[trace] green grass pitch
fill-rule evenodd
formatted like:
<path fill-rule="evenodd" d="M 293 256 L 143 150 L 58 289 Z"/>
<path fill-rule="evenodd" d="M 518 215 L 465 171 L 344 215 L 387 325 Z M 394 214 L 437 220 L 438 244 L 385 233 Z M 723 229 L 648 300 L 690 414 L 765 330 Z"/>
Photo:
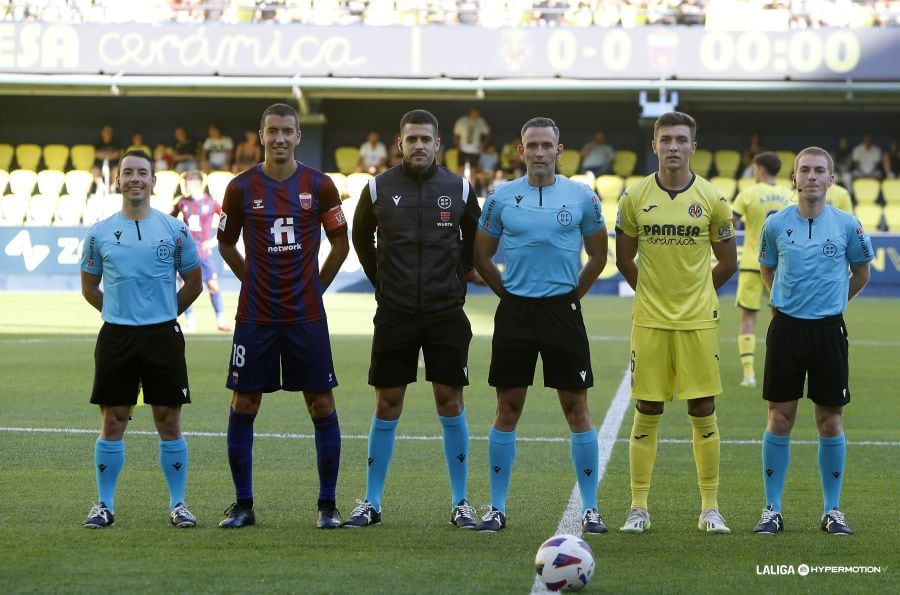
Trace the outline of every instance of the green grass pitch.
<path fill-rule="evenodd" d="M 88 404 L 99 315 L 76 293 L 0 293 L 0 348 L 3 373 L 0 388 L 0 482 L 4 501 L 0 511 L 0 583 L 4 592 L 83 592 L 526 593 L 533 588 L 532 560 L 539 543 L 556 531 L 574 484 L 566 426 L 554 393 L 543 388 L 539 373 L 518 429 L 520 439 L 508 505 L 509 529 L 494 535 L 454 530 L 447 522 L 452 503 L 430 386 L 422 380 L 409 388 L 384 497 L 382 525 L 364 530 L 315 530 L 316 475 L 312 428 L 300 395 L 279 393 L 266 397 L 257 421 L 254 460 L 258 526 L 233 532 L 216 527 L 234 496 L 225 453 L 225 433 L 230 395 L 224 386 L 231 337 L 216 333 L 207 296 L 196 301 L 199 334 L 188 336 L 188 361 L 193 400 L 182 416 L 191 454 L 187 504 L 200 520 L 196 530 L 176 530 L 168 524 L 166 487 L 157 463 L 158 449 L 149 408 L 139 408 L 126 436 L 127 458 L 117 493 L 117 526 L 105 531 L 86 531 L 80 525 L 96 495 L 91 458 L 99 424 L 98 408 Z M 629 504 L 627 440 L 632 414 L 628 407 L 600 487 L 601 513 L 612 531 L 590 539 L 598 569 L 586 592 L 810 592 L 897 592 L 900 533 L 897 504 L 900 482 L 900 402 L 900 300 L 857 299 L 848 309 L 853 400 L 844 417 L 849 443 L 843 505 L 855 535 L 843 539 L 826 536 L 818 529 L 821 501 L 811 403 L 801 403 L 784 500 L 786 533 L 770 538 L 750 533 L 763 505 L 759 442 L 767 417 L 759 389 L 741 388 L 736 342 L 737 314 L 730 297 L 722 297 L 722 371 L 725 394 L 717 401 L 722 444 L 720 506 L 734 534 L 709 536 L 696 530 L 699 498 L 684 403 L 670 404 L 664 419 L 650 498 L 653 529 L 642 536 L 617 533 Z M 337 503 L 345 517 L 365 491 L 366 441 L 374 405 L 373 392 L 366 382 L 374 305 L 371 294 L 326 297 L 339 385 L 335 392 L 344 440 Z M 488 503 L 487 438 L 495 407 L 495 393 L 486 385 L 494 298 L 474 295 L 466 306 L 474 329 L 466 403 L 471 434 L 469 498 L 476 508 Z M 599 429 L 627 368 L 631 300 L 593 296 L 583 302 L 597 381 L 588 398 Z M 761 574 L 802 565 L 833 568 L 807 576 Z M 761 380 L 766 314 L 758 323 L 757 376 Z M 836 572 L 834 567 L 865 567 L 879 572 Z M 225 306 L 233 310 L 237 296 L 228 293 Z"/>

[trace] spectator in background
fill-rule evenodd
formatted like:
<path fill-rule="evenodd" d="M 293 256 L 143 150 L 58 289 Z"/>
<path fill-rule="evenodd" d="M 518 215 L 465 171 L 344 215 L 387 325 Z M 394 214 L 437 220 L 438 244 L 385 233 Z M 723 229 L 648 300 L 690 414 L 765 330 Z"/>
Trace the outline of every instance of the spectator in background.
<path fill-rule="evenodd" d="M 852 173 L 853 179 L 866 178 L 881 179 L 883 174 L 881 169 L 882 163 L 882 151 L 878 146 L 873 143 L 872 134 L 866 133 L 863 137 L 862 143 L 854 147 L 852 154 Z"/>
<path fill-rule="evenodd" d="M 762 146 L 761 141 L 761 135 L 757 132 L 753 132 L 749 138 L 748 145 L 744 150 L 742 154 L 742 178 L 749 178 L 754 177 L 754 157 L 765 150 Z"/>
<path fill-rule="evenodd" d="M 478 184 L 476 187 L 477 192 L 482 196 L 487 194 L 492 188 L 496 173 L 499 172 L 499 156 L 493 143 L 488 142 L 485 147 L 479 158 L 478 177 Z"/>
<path fill-rule="evenodd" d="M 359 148 L 359 156 L 355 171 L 368 173 L 374 175 L 384 172 L 387 168 L 388 153 L 384 144 L 380 142 L 378 132 L 374 130 L 370 130 L 367 135 L 367 139 Z"/>
<path fill-rule="evenodd" d="M 464 176 L 468 165 L 468 180 L 474 185 L 477 179 L 478 161 L 484 146 L 490 138 L 490 128 L 480 114 L 480 109 L 476 107 L 471 107 L 467 115 L 457 119 L 453 129 L 454 144 L 458 150 L 458 174 Z"/>
<path fill-rule="evenodd" d="M 174 168 L 177 172 L 182 173 L 187 171 L 199 169 L 199 159 L 198 161 L 199 147 L 197 141 L 189 136 L 185 128 L 180 126 L 175 129 L 173 134 L 175 141 L 173 149 L 173 156 Z"/>
<path fill-rule="evenodd" d="M 614 160 L 615 160 L 615 150 L 606 140 L 604 131 L 597 131 L 592 140 L 583 146 L 580 152 L 581 156 L 581 161 L 579 172 L 583 174 L 589 172 L 596 176 L 598 176 L 611 173 Z"/>
<path fill-rule="evenodd" d="M 153 154 L 148 145 L 146 145 L 144 141 L 143 135 L 140 131 L 133 133 L 131 140 L 131 145 L 127 147 L 125 153 L 133 150 L 140 150 L 149 155 Z"/>
<path fill-rule="evenodd" d="M 208 128 L 209 135 L 202 145 L 202 150 L 201 169 L 206 173 L 215 170 L 230 171 L 234 150 L 234 144 L 232 138 L 222 134 L 219 124 L 211 123 Z"/>
<path fill-rule="evenodd" d="M 159 143 L 156 147 L 153 153 L 155 170 L 159 171 L 172 169 L 174 162 L 174 155 L 173 150 L 164 143 Z"/>
<path fill-rule="evenodd" d="M 852 151 L 850 147 L 848 138 L 845 136 L 839 138 L 834 153 L 834 162 L 836 182 L 849 189 L 851 186 L 851 174 L 853 167 L 853 163 Z"/>
<path fill-rule="evenodd" d="M 101 129 L 99 141 L 94 145 L 95 149 L 95 160 L 93 168 L 93 173 L 95 181 L 98 187 L 102 184 L 106 191 L 116 186 L 116 179 L 117 167 L 121 154 L 121 150 L 119 146 L 115 141 L 113 137 L 113 127 L 109 124 L 104 124 Z"/>
<path fill-rule="evenodd" d="M 900 147 L 895 139 L 890 142 L 890 148 L 883 156 L 883 164 L 884 174 L 886 179 L 893 179 L 900 176 Z"/>
<path fill-rule="evenodd" d="M 403 155 L 401 145 L 401 138 L 400 134 L 396 134 L 393 142 L 388 149 L 388 167 L 394 167 L 401 164 L 403 160 Z"/>
<path fill-rule="evenodd" d="M 524 175 L 523 163 L 518 151 L 518 147 L 521 142 L 521 138 L 517 135 L 502 147 L 500 154 L 500 161 L 503 172 L 507 179 L 514 179 Z"/>
<path fill-rule="evenodd" d="M 249 130 L 245 132 L 245 137 L 243 141 L 238 144 L 232 169 L 232 173 L 239 173 L 251 168 L 262 160 L 262 151 L 258 139 L 256 131 Z"/>

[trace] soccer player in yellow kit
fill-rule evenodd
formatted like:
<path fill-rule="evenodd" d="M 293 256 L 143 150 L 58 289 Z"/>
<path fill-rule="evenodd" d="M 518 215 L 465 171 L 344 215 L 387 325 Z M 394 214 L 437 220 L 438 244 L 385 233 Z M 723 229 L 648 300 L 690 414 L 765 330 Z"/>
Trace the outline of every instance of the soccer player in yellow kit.
<path fill-rule="evenodd" d="M 671 111 L 659 117 L 654 126 L 652 149 L 659 159 L 659 171 L 630 187 L 620 199 L 616 230 L 617 268 L 635 292 L 631 342 L 632 398 L 637 401 L 629 447 L 632 503 L 622 531 L 640 533 L 651 527 L 647 506 L 652 470 L 657 448 L 657 430 L 665 402 L 676 398 L 686 401 L 693 432 L 693 447 L 701 496 L 701 511 L 698 528 L 710 533 L 731 533 L 717 506 L 720 440 L 715 413 L 715 395 L 722 393 L 719 371 L 718 300 L 716 292 L 738 268 L 730 204 L 714 186 L 690 170 L 690 159 L 696 149 L 696 123 L 690 115 Z M 712 266 L 710 247 L 718 262 Z"/>
<path fill-rule="evenodd" d="M 755 330 L 757 315 L 762 305 L 762 295 L 768 300 L 768 292 L 761 280 L 758 259 L 760 233 L 766 218 L 789 205 L 792 194 L 791 190 L 776 183 L 776 177 L 782 166 L 781 161 L 774 152 L 762 152 L 755 156 L 752 165 L 756 183 L 738 194 L 732 206 L 734 225 L 743 218 L 745 229 L 744 243 L 740 262 L 736 303 L 740 310 L 740 328 L 738 338 L 738 348 L 743 374 L 741 386 L 752 387 L 756 386 L 754 366 L 754 356 L 756 343 Z"/>

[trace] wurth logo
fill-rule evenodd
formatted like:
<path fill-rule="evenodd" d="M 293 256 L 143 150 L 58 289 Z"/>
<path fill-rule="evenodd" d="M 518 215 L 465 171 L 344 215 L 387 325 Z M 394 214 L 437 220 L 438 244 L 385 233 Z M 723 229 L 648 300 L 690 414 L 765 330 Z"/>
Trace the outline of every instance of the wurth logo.
<path fill-rule="evenodd" d="M 50 252 L 50 246 L 41 244 L 32 245 L 30 233 L 26 230 L 22 230 L 5 246 L 5 254 L 9 256 L 22 256 L 24 261 L 24 265 L 27 271 L 34 271 L 46 258 Z"/>
<path fill-rule="evenodd" d="M 273 237 L 273 241 L 274 245 L 268 247 L 268 252 L 273 253 L 297 251 L 301 248 L 300 244 L 296 243 L 295 232 L 293 225 L 294 220 L 291 216 L 284 218 L 278 218 L 274 220 L 273 225 L 269 230 Z"/>

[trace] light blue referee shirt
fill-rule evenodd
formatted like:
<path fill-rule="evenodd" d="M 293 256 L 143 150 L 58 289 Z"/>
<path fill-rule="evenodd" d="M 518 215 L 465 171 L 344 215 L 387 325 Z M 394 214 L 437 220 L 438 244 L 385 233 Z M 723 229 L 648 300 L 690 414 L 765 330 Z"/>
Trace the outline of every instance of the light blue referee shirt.
<path fill-rule="evenodd" d="M 487 198 L 478 226 L 486 234 L 500 239 L 505 258 L 505 268 L 502 275 L 502 283 L 507 291 L 518 296 L 536 298 L 563 295 L 571 292 L 577 287 L 581 264 L 582 238 L 594 234 L 605 227 L 599 200 L 590 188 L 557 174 L 553 185 L 542 187 L 530 186 L 526 176 L 502 185 Z"/>
<path fill-rule="evenodd" d="M 123 325 L 138 326 L 149 325 L 175 320 L 178 314 L 176 272 L 185 273 L 200 265 L 199 256 L 189 231 L 183 222 L 152 208 L 148 217 L 138 221 L 128 219 L 120 212 L 93 225 L 86 236 L 82 253 L 81 270 L 103 278 L 103 292 L 102 319 L 106 322 Z"/>
<path fill-rule="evenodd" d="M 801 218 L 796 205 L 791 205 L 766 219 L 760 241 L 759 263 L 775 270 L 771 299 L 772 306 L 792 317 L 806 319 L 819 319 L 843 313 L 848 303 L 849 281 L 849 265 L 861 265 L 869 262 L 875 257 L 871 240 L 854 216 L 829 205 L 814 219 Z"/>

